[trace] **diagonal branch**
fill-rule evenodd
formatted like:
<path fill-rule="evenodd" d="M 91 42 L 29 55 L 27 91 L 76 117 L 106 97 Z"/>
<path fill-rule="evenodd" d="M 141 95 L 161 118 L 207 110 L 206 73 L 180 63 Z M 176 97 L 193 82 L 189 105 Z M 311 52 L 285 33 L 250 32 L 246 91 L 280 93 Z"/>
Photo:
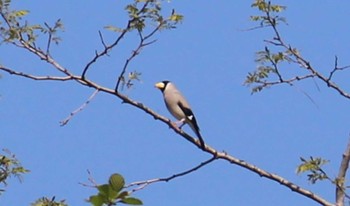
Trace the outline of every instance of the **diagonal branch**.
<path fill-rule="evenodd" d="M 327 201 L 314 193 L 299 186 L 278 175 L 270 173 L 254 165 L 234 157 L 225 152 L 219 152 L 215 149 L 206 144 L 204 151 L 212 155 L 216 158 L 224 160 L 229 162 L 251 171 L 257 174 L 262 177 L 264 177 L 280 184 L 290 189 L 295 192 L 300 194 L 321 204 L 327 206 L 333 205 Z M 153 118 L 162 122 L 169 126 L 172 130 L 199 148 L 201 148 L 200 142 L 180 129 L 176 126 L 167 118 L 160 115 L 146 106 L 140 102 L 134 100 L 120 93 L 116 93 L 113 89 L 106 88 L 94 82 L 80 77 L 74 76 L 75 80 L 82 85 L 94 88 L 99 91 L 114 95 L 115 96 L 122 100 L 123 103 L 129 104 L 145 112 Z M 2 69 L 0 66 L 0 70 Z"/>
<path fill-rule="evenodd" d="M 97 88 L 93 93 L 88 99 L 88 100 L 84 102 L 81 106 L 69 114 L 69 116 L 60 122 L 61 126 L 65 126 L 73 117 L 75 115 L 79 112 L 81 112 L 91 101 L 98 93 L 99 91 Z"/>
<path fill-rule="evenodd" d="M 213 157 L 209 159 L 190 169 L 173 175 L 168 177 L 151 179 L 149 180 L 141 181 L 130 183 L 130 184 L 125 186 L 125 188 L 133 187 L 136 186 L 140 186 L 138 187 L 133 189 L 129 192 L 132 193 L 138 191 L 142 189 L 143 189 L 151 184 L 159 182 L 168 182 L 174 179 L 179 177 L 184 176 L 193 172 L 194 172 L 217 159 L 214 155 Z"/>

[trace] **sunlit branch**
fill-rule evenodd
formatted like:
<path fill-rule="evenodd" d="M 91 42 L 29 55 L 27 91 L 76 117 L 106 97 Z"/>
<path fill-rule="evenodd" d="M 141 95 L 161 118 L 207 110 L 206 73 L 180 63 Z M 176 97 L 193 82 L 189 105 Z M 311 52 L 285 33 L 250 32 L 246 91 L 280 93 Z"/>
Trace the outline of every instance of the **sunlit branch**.
<path fill-rule="evenodd" d="M 277 81 L 258 81 L 256 82 L 260 84 L 264 87 L 268 87 L 279 84 L 285 84 L 292 85 L 293 83 L 293 82 L 315 77 L 313 74 L 307 74 L 309 75 L 300 76 L 296 76 L 292 78 L 288 79 L 282 79 L 281 81 L 281 79 Z"/>
<path fill-rule="evenodd" d="M 65 126 L 74 116 L 75 115 L 79 112 L 81 112 L 91 101 L 98 93 L 99 91 L 97 88 L 88 99 L 78 108 L 69 114 L 69 116 L 60 122 L 61 126 Z"/>

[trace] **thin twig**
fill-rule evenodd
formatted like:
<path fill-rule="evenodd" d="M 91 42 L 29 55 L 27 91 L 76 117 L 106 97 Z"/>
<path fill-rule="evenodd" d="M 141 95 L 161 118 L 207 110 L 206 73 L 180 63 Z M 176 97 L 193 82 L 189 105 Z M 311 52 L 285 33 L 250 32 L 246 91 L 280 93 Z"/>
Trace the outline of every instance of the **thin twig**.
<path fill-rule="evenodd" d="M 335 64 L 333 69 L 330 73 L 329 77 L 328 77 L 327 81 L 330 81 L 335 73 L 335 72 L 344 70 L 350 68 L 350 66 L 338 67 L 338 58 L 339 57 L 335 56 Z"/>
<path fill-rule="evenodd" d="M 90 171 L 91 170 L 87 170 L 88 176 L 89 174 L 88 181 L 92 184 L 83 183 L 79 182 L 79 184 L 85 187 L 89 187 L 94 188 L 98 187 L 98 185 L 92 175 Z"/>
<path fill-rule="evenodd" d="M 100 40 L 105 49 L 108 47 L 105 42 L 101 31 L 97 32 L 99 33 Z"/>
<path fill-rule="evenodd" d="M 62 77 L 58 76 L 37 76 L 30 74 L 25 73 L 16 71 L 2 66 L 0 66 L 0 70 L 1 70 L 10 74 L 13 75 L 19 76 L 35 80 L 44 80 L 63 81 L 72 80 L 76 78 L 73 76 L 66 76 Z"/>
<path fill-rule="evenodd" d="M 50 26 L 45 22 L 44 24 L 48 29 L 48 38 L 47 43 L 46 54 L 49 55 L 50 51 L 49 53 L 51 44 L 52 36 L 52 30 Z"/>
<path fill-rule="evenodd" d="M 120 85 L 124 77 L 124 75 L 131 60 L 137 56 L 144 47 L 156 42 L 156 40 L 155 40 L 148 42 L 145 43 L 146 39 L 147 40 L 155 34 L 155 32 L 159 30 L 165 22 L 161 23 L 159 23 L 159 25 L 152 31 L 147 35 L 144 38 L 141 32 L 139 30 L 138 32 L 140 39 L 138 46 L 136 49 L 137 50 L 132 51 L 131 55 L 129 57 L 125 62 L 123 68 L 118 76 L 117 81 L 115 88 L 115 91 L 118 92 L 119 90 Z"/>
<path fill-rule="evenodd" d="M 158 178 L 142 181 L 134 182 L 129 184 L 124 187 L 127 188 L 135 186 L 139 186 L 139 187 L 132 189 L 130 193 L 136 192 L 137 191 L 143 189 L 153 183 L 160 182 L 167 182 L 179 177 L 184 176 L 193 172 L 212 162 L 217 159 L 216 156 L 213 156 L 213 157 L 209 159 L 190 169 L 180 173 L 175 174 L 171 176 L 162 178 Z"/>
<path fill-rule="evenodd" d="M 118 37 L 113 43 L 108 46 L 104 43 L 103 39 L 101 39 L 104 48 L 101 52 L 97 52 L 96 50 L 94 58 L 88 62 L 84 68 L 81 77 L 82 75 L 82 79 L 85 79 L 86 74 L 88 70 L 91 66 L 93 64 L 100 58 L 108 54 L 109 51 L 119 44 L 119 43 L 124 36 L 127 32 L 129 30 L 125 29 L 124 29 Z M 130 26 L 131 21 L 129 21 L 126 27 L 127 28 L 131 27 Z M 101 38 L 101 36 L 99 37 Z"/>
<path fill-rule="evenodd" d="M 60 126 L 65 126 L 74 116 L 75 115 L 79 112 L 81 112 L 91 101 L 97 94 L 99 91 L 97 88 L 87 100 L 86 102 L 85 102 L 78 108 L 69 114 L 69 116 L 60 122 Z"/>
<path fill-rule="evenodd" d="M 134 18 L 130 19 L 125 27 L 115 41 L 111 44 L 107 46 L 103 40 L 101 33 L 99 31 L 100 38 L 104 48 L 101 52 L 96 52 L 94 58 L 88 62 L 84 68 L 81 77 L 82 75 L 82 79 L 85 79 L 86 74 L 90 67 L 99 59 L 104 56 L 108 54 L 108 52 L 118 45 L 125 35 L 130 29 L 131 27 L 131 23 L 137 18 Z M 146 1 L 142 7 L 139 11 L 136 16 L 137 16 L 143 12 L 147 7 L 150 2 L 151 1 Z"/>

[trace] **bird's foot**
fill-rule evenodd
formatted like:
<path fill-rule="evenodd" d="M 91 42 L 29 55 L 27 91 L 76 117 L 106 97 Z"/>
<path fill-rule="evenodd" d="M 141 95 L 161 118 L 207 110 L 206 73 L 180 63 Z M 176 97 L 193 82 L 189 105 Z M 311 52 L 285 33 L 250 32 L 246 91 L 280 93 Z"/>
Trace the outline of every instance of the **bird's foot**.
<path fill-rule="evenodd" d="M 179 129 L 183 129 L 181 128 L 183 127 L 185 123 L 185 119 L 181 119 L 181 120 L 174 122 L 174 125 L 178 127 Z"/>

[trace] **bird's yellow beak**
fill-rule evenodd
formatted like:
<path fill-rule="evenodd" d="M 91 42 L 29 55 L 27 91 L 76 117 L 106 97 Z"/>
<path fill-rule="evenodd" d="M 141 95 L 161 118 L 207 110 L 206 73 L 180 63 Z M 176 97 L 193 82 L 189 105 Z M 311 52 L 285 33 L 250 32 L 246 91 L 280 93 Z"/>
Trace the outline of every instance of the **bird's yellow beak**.
<path fill-rule="evenodd" d="M 163 89 L 165 86 L 163 82 L 159 82 L 155 84 L 155 87 L 159 89 Z"/>

